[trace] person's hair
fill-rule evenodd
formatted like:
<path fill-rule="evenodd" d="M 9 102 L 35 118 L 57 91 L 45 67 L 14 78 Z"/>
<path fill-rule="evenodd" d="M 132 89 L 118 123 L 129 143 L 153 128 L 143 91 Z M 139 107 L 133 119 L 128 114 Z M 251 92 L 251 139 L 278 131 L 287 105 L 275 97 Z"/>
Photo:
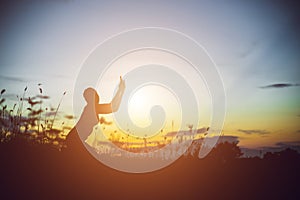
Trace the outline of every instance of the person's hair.
<path fill-rule="evenodd" d="M 87 88 L 86 90 L 85 88 L 83 95 L 87 103 L 97 103 L 99 102 L 100 98 L 96 90 L 92 88 Z"/>

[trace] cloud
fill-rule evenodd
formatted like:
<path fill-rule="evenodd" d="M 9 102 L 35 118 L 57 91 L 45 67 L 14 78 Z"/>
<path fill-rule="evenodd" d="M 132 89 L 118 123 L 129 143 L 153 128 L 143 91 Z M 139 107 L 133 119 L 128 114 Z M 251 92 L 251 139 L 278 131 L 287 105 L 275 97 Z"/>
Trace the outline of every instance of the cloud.
<path fill-rule="evenodd" d="M 0 75 L 0 79 L 8 81 L 12 81 L 17 82 L 26 83 L 30 81 L 31 81 L 31 80 L 21 77 L 6 76 Z"/>
<path fill-rule="evenodd" d="M 257 41 L 253 41 L 249 43 L 248 47 L 246 47 L 245 46 L 244 51 L 241 52 L 237 55 L 239 59 L 244 59 L 246 58 L 255 52 L 255 50 L 257 50 L 258 49 L 260 44 L 261 44 L 261 41 L 255 40 Z"/>
<path fill-rule="evenodd" d="M 10 93 L 6 93 L 2 95 L 3 98 L 11 100 L 16 101 L 18 100 L 17 95 L 18 94 Z"/>
<path fill-rule="evenodd" d="M 290 141 L 286 142 L 279 142 L 274 145 L 281 147 L 286 147 L 284 148 L 289 147 L 300 147 L 300 141 Z"/>
<path fill-rule="evenodd" d="M 63 74 L 51 73 L 53 74 L 41 74 L 42 77 L 49 78 L 50 77 L 56 79 L 64 79 L 64 80 L 68 79 L 73 80 L 71 76 Z"/>
<path fill-rule="evenodd" d="M 300 84 L 283 83 L 275 83 L 277 84 L 272 84 L 264 86 L 258 87 L 262 89 L 277 88 L 282 88 L 291 87 L 300 86 Z"/>
<path fill-rule="evenodd" d="M 275 144 L 278 148 L 282 149 L 286 149 L 288 148 L 293 149 L 299 152 L 300 152 L 300 141 L 289 141 L 287 142 L 279 142 Z"/>
<path fill-rule="evenodd" d="M 256 129 L 252 130 L 238 129 L 237 131 L 241 132 L 245 134 L 252 135 L 250 134 L 255 134 L 264 135 L 270 133 L 268 131 L 264 130 L 260 130 Z"/>
<path fill-rule="evenodd" d="M 249 153 L 247 151 L 246 155 L 253 156 L 261 156 L 265 154 L 267 152 L 272 152 L 272 153 L 281 151 L 288 148 L 293 149 L 299 152 L 300 154 L 300 141 L 296 141 L 298 140 L 294 141 L 280 142 L 276 142 L 274 146 L 266 146 L 255 149 L 252 150 L 260 150 L 258 151 L 253 151 Z M 245 151 L 244 149 L 243 153 Z"/>

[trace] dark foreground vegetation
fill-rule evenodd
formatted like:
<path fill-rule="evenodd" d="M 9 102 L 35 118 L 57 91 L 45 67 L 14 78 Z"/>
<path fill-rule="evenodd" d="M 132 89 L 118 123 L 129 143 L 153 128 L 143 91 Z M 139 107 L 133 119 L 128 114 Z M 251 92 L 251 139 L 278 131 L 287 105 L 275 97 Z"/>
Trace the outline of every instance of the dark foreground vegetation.
<path fill-rule="evenodd" d="M 200 160 L 196 157 L 190 156 L 182 157 L 170 166 L 154 172 L 142 174 L 132 174 L 120 172 L 109 168 L 103 165 L 89 155 L 83 158 L 65 150 L 59 151 L 51 146 L 43 144 L 35 144 L 22 139 L 16 139 L 9 142 L 0 144 L 1 199 L 300 199 L 299 183 L 300 173 L 300 160 L 299 155 L 295 150 L 287 149 L 278 153 L 268 153 L 263 159 L 257 158 L 238 158 L 239 152 L 238 147 L 232 148 L 236 144 L 220 144 L 204 159 Z"/>
<path fill-rule="evenodd" d="M 83 155 L 66 148 L 65 142 L 66 134 L 72 128 L 68 126 L 68 121 L 74 118 L 69 115 L 60 116 L 59 109 L 62 99 L 61 98 L 56 108 L 47 105 L 47 101 L 50 97 L 43 94 L 43 91 L 39 83 L 39 94 L 32 97 L 26 96 L 27 86 L 24 90 L 24 93 L 18 96 L 15 104 L 9 105 L 4 97 L 5 88 L 0 93 L 0 199 L 121 199 L 125 200 L 130 199 L 230 199 L 300 199 L 299 181 L 300 177 L 300 157 L 296 151 L 289 149 L 276 153 L 268 153 L 262 158 L 239 158 L 243 155 L 236 143 L 219 143 L 205 159 L 198 159 L 196 155 L 199 148 L 195 148 L 168 167 L 154 172 L 142 174 L 132 174 L 120 172 L 103 165 L 87 153 Z M 63 120 L 61 124 L 55 123 Z"/>

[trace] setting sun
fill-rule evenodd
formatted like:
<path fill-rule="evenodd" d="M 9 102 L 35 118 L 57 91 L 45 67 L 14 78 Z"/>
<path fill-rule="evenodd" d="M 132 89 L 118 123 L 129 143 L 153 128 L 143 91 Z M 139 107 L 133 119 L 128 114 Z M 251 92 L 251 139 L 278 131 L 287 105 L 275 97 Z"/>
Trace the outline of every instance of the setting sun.
<path fill-rule="evenodd" d="M 169 124 L 171 120 L 178 122 L 180 122 L 180 105 L 176 98 L 167 88 L 163 88 L 163 86 L 157 85 L 146 85 L 135 90 L 129 100 L 129 104 L 128 109 L 129 115 L 134 123 L 138 126 L 142 127 L 146 127 L 150 125 L 152 121 L 150 116 L 151 108 L 154 106 L 160 106 L 164 109 L 166 116 L 166 120 L 164 124 L 165 127 L 169 121 Z"/>

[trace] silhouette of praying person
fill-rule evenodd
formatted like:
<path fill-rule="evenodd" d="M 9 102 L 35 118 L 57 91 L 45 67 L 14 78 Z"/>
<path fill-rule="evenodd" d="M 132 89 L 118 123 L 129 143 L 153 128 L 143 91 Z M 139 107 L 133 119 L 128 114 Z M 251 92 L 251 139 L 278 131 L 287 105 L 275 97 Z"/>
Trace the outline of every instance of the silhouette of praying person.
<path fill-rule="evenodd" d="M 92 88 L 88 88 L 84 90 L 83 97 L 87 103 L 83 110 L 82 114 L 81 114 L 80 118 L 75 126 L 69 133 L 66 140 L 67 148 L 70 153 L 82 153 L 86 152 L 86 148 L 90 149 L 90 146 L 84 142 L 92 132 L 95 125 L 99 124 L 99 114 L 109 114 L 117 111 L 119 108 L 125 88 L 125 82 L 120 75 L 120 81 L 118 90 L 111 102 L 112 103 L 99 104 L 100 98 L 96 90 Z"/>

